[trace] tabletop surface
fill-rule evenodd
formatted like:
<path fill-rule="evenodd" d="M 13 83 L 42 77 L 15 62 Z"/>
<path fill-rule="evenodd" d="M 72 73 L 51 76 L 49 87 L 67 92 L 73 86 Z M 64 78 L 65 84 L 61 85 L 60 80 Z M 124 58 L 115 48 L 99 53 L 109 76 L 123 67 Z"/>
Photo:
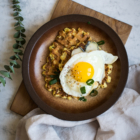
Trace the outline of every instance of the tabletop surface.
<path fill-rule="evenodd" d="M 139 41 L 140 37 L 140 0 L 125 0 L 121 1 L 115 0 L 88 0 L 74 0 L 74 1 L 86 6 L 97 11 L 124 22 L 129 24 L 133 26 L 132 30 L 128 39 L 125 46 L 128 55 L 129 61 L 129 65 L 140 63 L 140 45 Z M 15 70 L 15 74 L 12 75 L 13 81 L 7 79 L 6 87 L 0 86 L 0 139 L 5 140 L 15 140 L 16 127 L 19 121 L 22 117 L 10 111 L 9 109 L 16 92 L 22 80 L 21 69 L 17 69 L 19 70 Z M 20 4 L 22 11 L 21 13 L 24 18 L 24 23 L 26 31 L 25 33 L 27 37 L 27 42 L 36 30 L 45 23 L 49 20 L 56 5 L 59 0 L 29 0 L 20 0 Z M 13 12 L 11 6 L 11 0 L 0 0 L 0 14 L 1 12 L 0 19 L 0 70 L 2 70 L 4 65 L 9 64 L 9 57 L 14 54 L 12 50 L 12 46 L 15 42 L 14 41 L 13 35 L 15 32 L 13 26 L 15 22 L 12 15 Z"/>

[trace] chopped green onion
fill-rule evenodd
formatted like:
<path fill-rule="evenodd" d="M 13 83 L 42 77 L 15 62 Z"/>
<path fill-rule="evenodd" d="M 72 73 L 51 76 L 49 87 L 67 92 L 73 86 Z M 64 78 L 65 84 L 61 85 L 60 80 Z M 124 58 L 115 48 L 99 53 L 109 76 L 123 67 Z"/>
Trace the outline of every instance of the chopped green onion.
<path fill-rule="evenodd" d="M 86 81 L 86 84 L 90 86 L 94 83 L 94 80 L 92 79 L 90 79 Z"/>
<path fill-rule="evenodd" d="M 49 81 L 49 85 L 51 85 L 57 83 L 57 79 L 51 79 L 53 80 Z"/>
<path fill-rule="evenodd" d="M 91 24 L 91 22 L 89 21 L 86 23 Z"/>
<path fill-rule="evenodd" d="M 61 73 L 57 71 L 53 73 L 56 75 L 59 75 Z"/>
<path fill-rule="evenodd" d="M 59 78 L 59 75 L 48 75 L 52 78 Z"/>
<path fill-rule="evenodd" d="M 84 53 L 85 51 L 83 48 L 79 47 Z"/>
<path fill-rule="evenodd" d="M 96 96 L 98 93 L 98 91 L 96 90 L 92 90 L 90 94 L 92 97 Z"/>
<path fill-rule="evenodd" d="M 50 81 L 49 80 L 49 85 L 51 85 L 57 83 L 58 80 L 59 82 L 59 75 L 60 73 L 58 69 L 56 69 L 58 70 L 53 73 L 56 75 L 48 75 L 52 78 L 55 78 L 53 79 Z"/>
<path fill-rule="evenodd" d="M 105 41 L 103 40 L 96 43 L 99 45 L 101 45 L 105 44 Z"/>
<path fill-rule="evenodd" d="M 84 86 L 80 88 L 81 93 L 83 94 L 87 93 L 86 92 L 85 86 Z"/>
<path fill-rule="evenodd" d="M 59 68 L 56 68 L 57 72 L 59 72 L 60 74 L 60 72 Z"/>
<path fill-rule="evenodd" d="M 80 97 L 79 100 L 82 101 L 86 102 L 88 100 L 84 98 L 86 97 Z"/>

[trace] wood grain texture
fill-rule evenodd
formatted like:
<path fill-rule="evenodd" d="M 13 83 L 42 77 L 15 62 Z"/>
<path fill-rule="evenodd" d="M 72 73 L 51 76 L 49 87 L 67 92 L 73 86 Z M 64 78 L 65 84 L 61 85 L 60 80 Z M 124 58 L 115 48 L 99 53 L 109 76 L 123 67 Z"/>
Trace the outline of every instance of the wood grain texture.
<path fill-rule="evenodd" d="M 23 80 L 18 90 L 14 100 L 12 104 L 10 109 L 16 113 L 24 116 L 26 114 L 32 110 L 36 108 L 37 108 L 37 106 L 32 100 L 27 92 L 27 91 L 23 82 Z"/>
<path fill-rule="evenodd" d="M 125 23 L 117 20 L 115 19 L 98 12 L 88 8 L 84 6 L 70 0 L 60 0 L 58 3 L 56 8 L 55 9 L 51 19 L 53 19 L 60 16 L 72 14 L 78 14 L 87 15 L 98 19 L 102 21 L 111 27 L 119 36 L 124 44 L 125 44 L 130 33 L 132 28 L 132 26 Z"/>
<path fill-rule="evenodd" d="M 57 5 L 55 9 L 51 19 L 53 19 L 60 16 L 72 14 L 81 14 L 91 16 L 100 20 L 104 22 L 112 28 L 119 36 L 124 44 L 125 44 L 130 33 L 132 28 L 132 26 L 107 16 L 103 14 L 88 8 L 70 0 L 59 0 Z M 10 109 L 18 114 L 23 115 L 25 115 L 33 109 L 37 107 L 37 106 L 32 100 L 28 94 L 23 83 L 23 81 L 20 86 L 14 99 Z"/>

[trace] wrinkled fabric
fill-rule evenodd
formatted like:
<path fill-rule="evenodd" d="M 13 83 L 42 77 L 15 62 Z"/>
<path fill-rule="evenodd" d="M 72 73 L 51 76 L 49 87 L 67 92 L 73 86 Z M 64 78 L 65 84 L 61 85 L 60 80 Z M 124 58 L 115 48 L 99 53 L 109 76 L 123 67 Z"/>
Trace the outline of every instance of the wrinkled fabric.
<path fill-rule="evenodd" d="M 16 140 L 140 140 L 140 94 L 139 96 L 140 90 L 140 65 L 134 65 L 129 68 L 129 74 L 127 83 L 125 88 L 121 96 L 117 102 L 108 110 L 104 113 L 95 118 L 83 121 L 67 121 L 59 119 L 51 115 L 45 113 L 39 109 L 35 109 L 26 115 L 19 123 L 16 134 Z"/>

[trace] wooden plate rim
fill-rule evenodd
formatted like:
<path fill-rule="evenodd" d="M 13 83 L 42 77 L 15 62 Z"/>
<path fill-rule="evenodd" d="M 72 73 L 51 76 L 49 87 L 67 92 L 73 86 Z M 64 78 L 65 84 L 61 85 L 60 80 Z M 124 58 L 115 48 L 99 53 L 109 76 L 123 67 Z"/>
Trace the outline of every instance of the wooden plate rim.
<path fill-rule="evenodd" d="M 73 14 L 75 15 L 68 15 L 59 17 L 52 20 L 48 22 L 38 29 L 31 38 L 27 45 L 27 46 L 24 53 L 22 68 L 22 73 L 25 86 L 30 96 L 37 105 L 43 110 L 47 113 L 54 115 L 54 116 L 64 120 L 76 121 L 90 119 L 95 117 L 101 114 L 110 108 L 118 99 L 123 91 L 127 81 L 128 73 L 128 59 L 126 51 L 124 46 L 121 40 L 114 30 L 106 24 L 103 22 L 95 18 L 89 16 L 83 15 L 77 15 Z M 47 105 L 47 103 L 43 102 L 34 89 L 32 84 L 31 81 L 29 71 L 29 64 L 31 55 L 36 43 L 42 36 L 42 35 L 50 29 L 58 25 L 68 22 L 81 22 L 88 23 L 86 22 L 90 21 L 90 24 L 95 26 L 99 28 L 105 32 L 113 41 L 116 47 L 120 57 L 119 57 L 121 64 L 121 70 L 120 79 L 116 88 L 116 89 L 110 98 L 104 103 L 95 109 L 90 111 L 76 114 L 70 113 L 62 112 L 51 107 L 52 106 Z"/>

